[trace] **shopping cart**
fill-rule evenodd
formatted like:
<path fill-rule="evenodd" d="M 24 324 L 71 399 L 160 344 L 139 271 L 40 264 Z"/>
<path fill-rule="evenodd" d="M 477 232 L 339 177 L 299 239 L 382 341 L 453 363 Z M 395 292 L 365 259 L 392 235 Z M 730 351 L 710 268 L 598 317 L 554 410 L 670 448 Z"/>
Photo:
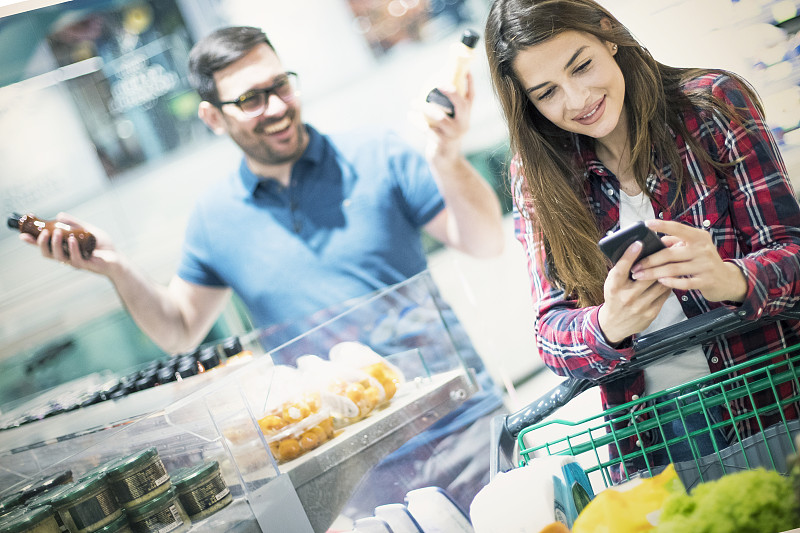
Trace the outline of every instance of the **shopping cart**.
<path fill-rule="evenodd" d="M 761 326 L 765 321 L 746 321 L 729 308 L 718 309 L 637 339 L 634 343 L 636 358 L 619 366 L 613 373 L 598 380 L 569 378 L 535 401 L 517 412 L 493 419 L 491 475 L 528 464 L 536 457 L 554 455 L 573 456 L 588 475 L 595 491 L 638 475 L 654 475 L 671 462 L 687 489 L 736 471 L 760 467 L 788 473 L 787 455 L 797 453 L 793 439 L 800 431 L 800 420 L 787 420 L 783 407 L 800 401 L 800 344 L 757 356 L 744 363 L 679 386 L 652 394 L 577 421 L 546 418 L 580 394 L 594 386 L 629 375 L 666 356 L 676 354 L 720 336 L 745 333 Z M 677 420 L 682 421 L 698 413 L 705 423 L 677 437 L 667 437 L 663 428 Z M 712 430 L 727 432 L 727 442 L 721 446 L 712 438 L 713 453 L 699 454 L 697 441 L 711 434 Z M 757 408 L 743 414 L 735 414 L 730 404 L 749 400 L 754 406 L 757 394 L 761 399 Z M 691 450 L 690 460 L 675 461 L 671 451 L 676 444 Z M 800 306 L 767 320 L 800 319 Z M 609 453 L 609 449 L 623 450 L 621 443 L 627 439 L 635 439 L 634 450 L 616 454 Z M 739 429 L 745 422 L 751 425 L 756 420 L 759 432 L 746 437 Z M 715 407 L 728 411 L 727 419 L 714 420 L 706 414 Z M 654 455 L 666 453 L 666 464 L 655 464 Z M 542 433 L 558 435 L 543 442 L 536 435 Z M 764 395 L 775 400 L 764 403 Z M 731 377 L 737 370 L 742 374 Z"/>

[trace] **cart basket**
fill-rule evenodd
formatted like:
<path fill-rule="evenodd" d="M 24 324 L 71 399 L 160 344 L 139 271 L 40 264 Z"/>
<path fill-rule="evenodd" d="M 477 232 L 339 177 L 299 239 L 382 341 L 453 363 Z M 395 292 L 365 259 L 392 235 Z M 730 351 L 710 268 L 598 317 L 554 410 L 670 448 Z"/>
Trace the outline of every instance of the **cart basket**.
<path fill-rule="evenodd" d="M 722 307 L 655 332 L 640 337 L 634 341 L 635 358 L 621 364 L 611 373 L 596 380 L 568 378 L 538 399 L 513 414 L 496 417 L 492 422 L 492 452 L 490 460 L 490 476 L 526 464 L 538 453 L 578 456 L 585 453 L 595 465 L 583 468 L 589 473 L 600 470 L 606 487 L 611 481 L 609 467 L 622 464 L 623 475 L 629 476 L 628 462 L 634 460 L 652 475 L 655 467 L 649 459 L 649 453 L 664 449 L 688 489 L 699 481 L 715 479 L 732 470 L 764 466 L 786 473 L 786 455 L 796 453 L 792 439 L 794 433 L 800 432 L 800 421 L 786 421 L 783 406 L 800 401 L 800 345 L 755 357 L 743 363 L 677 387 L 656 393 L 577 422 L 553 421 L 542 423 L 545 418 L 583 392 L 599 384 L 615 380 L 638 371 L 666 356 L 678 354 L 723 335 L 750 331 L 774 320 L 800 320 L 800 305 L 776 315 L 756 321 L 748 320 L 729 308 Z M 659 432 L 664 436 L 664 425 L 717 406 L 728 411 L 730 419 L 723 422 L 710 420 L 705 414 L 708 427 L 681 438 L 687 440 L 710 430 L 729 431 L 734 434 L 733 445 L 723 448 L 714 444 L 715 453 L 703 458 L 692 448 L 692 461 L 674 462 L 669 447 L 679 439 L 664 439 L 651 447 L 641 446 L 648 432 Z M 748 400 L 755 406 L 754 395 L 771 390 L 777 400 L 777 386 L 793 381 L 795 395 L 758 408 L 749 413 L 736 415 L 730 408 L 730 401 Z M 549 424 L 561 424 L 574 431 L 577 426 L 589 428 L 576 434 L 531 448 L 526 447 L 524 436 Z M 640 449 L 635 453 L 612 459 L 601 457 L 600 449 L 634 437 Z M 754 416 L 758 419 L 760 435 L 742 437 L 736 424 Z M 775 427 L 763 427 L 761 421 L 765 416 L 778 417 L 782 423 Z M 731 371 L 756 368 L 731 378 Z M 776 439 L 780 440 L 781 451 L 774 451 Z M 670 400 L 665 403 L 657 403 L 656 398 L 662 401 L 668 393 Z"/>

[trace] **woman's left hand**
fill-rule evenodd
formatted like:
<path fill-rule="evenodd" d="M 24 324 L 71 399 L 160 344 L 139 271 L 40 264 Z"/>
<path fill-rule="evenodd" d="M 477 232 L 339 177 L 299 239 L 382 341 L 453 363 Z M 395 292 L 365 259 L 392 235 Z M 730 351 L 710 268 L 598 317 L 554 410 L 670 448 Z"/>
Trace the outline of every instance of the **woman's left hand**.
<path fill-rule="evenodd" d="M 699 291 L 706 300 L 716 302 L 723 301 L 742 302 L 746 296 L 748 285 L 744 275 L 736 264 L 722 260 L 708 232 L 678 222 L 653 219 L 645 223 L 654 232 L 666 234 L 661 239 L 669 249 L 659 254 L 657 261 L 653 255 L 635 263 L 632 274 L 635 279 L 650 280 L 656 279 L 662 284 L 673 289 Z"/>

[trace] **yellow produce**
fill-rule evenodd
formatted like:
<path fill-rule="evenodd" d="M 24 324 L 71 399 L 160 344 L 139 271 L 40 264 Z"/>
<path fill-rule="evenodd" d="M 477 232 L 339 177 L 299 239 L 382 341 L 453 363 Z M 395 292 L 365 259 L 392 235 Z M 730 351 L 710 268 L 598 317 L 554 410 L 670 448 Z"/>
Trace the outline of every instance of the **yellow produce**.
<path fill-rule="evenodd" d="M 651 478 L 636 479 L 600 492 L 583 510 L 573 525 L 572 533 L 629 533 L 650 532 L 658 522 L 658 516 L 664 503 L 671 494 L 678 492 L 685 493 L 684 488 L 673 466 L 669 465 L 663 472 Z"/>

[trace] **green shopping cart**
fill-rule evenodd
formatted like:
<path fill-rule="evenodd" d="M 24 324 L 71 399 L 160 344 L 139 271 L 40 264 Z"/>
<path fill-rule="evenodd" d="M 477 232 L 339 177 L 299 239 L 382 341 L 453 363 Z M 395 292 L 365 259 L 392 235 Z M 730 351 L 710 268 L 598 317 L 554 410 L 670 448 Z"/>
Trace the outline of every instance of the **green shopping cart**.
<path fill-rule="evenodd" d="M 595 491 L 638 475 L 654 475 L 671 462 L 687 489 L 730 473 L 760 467 L 784 473 L 790 468 L 786 457 L 797 453 L 795 438 L 800 432 L 800 420 L 788 418 L 784 412 L 800 405 L 800 344 L 758 355 L 741 364 L 578 420 L 563 420 L 550 416 L 578 395 L 596 385 L 637 371 L 662 358 L 731 333 L 741 334 L 758 327 L 762 322 L 745 321 L 728 308 L 721 308 L 642 337 L 634 343 L 636 357 L 610 375 L 595 381 L 570 378 L 521 410 L 493 421 L 491 475 L 527 464 L 536 457 L 551 455 L 573 456 L 585 470 Z M 664 429 L 679 420 L 683 422 L 691 416 L 704 422 L 679 436 L 671 436 Z M 712 438 L 713 452 L 701 453 L 696 443 L 713 432 L 725 433 L 727 438 L 723 445 Z M 690 451 L 689 459 L 678 460 L 673 455 L 673 446 L 682 446 Z M 769 320 L 800 319 L 800 309 L 793 309 Z M 742 412 L 731 407 L 742 401 L 756 407 Z M 741 431 L 743 424 L 759 428 L 755 434 L 747 435 Z M 728 416 L 717 419 L 707 415 L 715 409 L 726 412 Z M 631 452 L 621 445 L 627 439 L 636 443 Z M 654 458 L 659 455 L 668 459 L 660 464 Z"/>

